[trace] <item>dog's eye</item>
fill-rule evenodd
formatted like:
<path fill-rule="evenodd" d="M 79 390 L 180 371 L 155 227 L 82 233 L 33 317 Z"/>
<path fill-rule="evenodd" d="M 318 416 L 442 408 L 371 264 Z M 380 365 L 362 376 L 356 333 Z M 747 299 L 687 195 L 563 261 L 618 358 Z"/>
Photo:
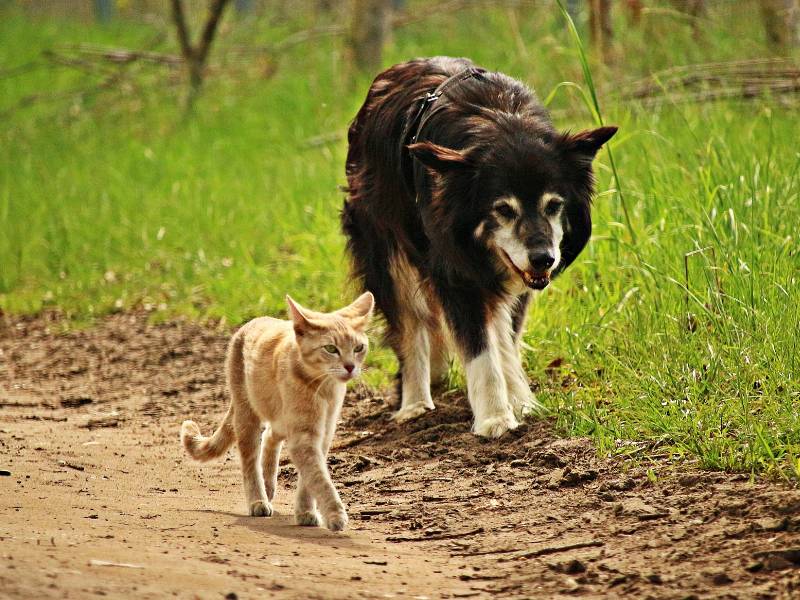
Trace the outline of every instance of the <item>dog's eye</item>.
<path fill-rule="evenodd" d="M 364 345 L 362 344 L 361 344 L 354 348 L 354 352 L 357 353 L 361 353 L 364 349 Z"/>
<path fill-rule="evenodd" d="M 556 198 L 549 200 L 545 206 L 545 212 L 547 215 L 554 216 L 560 211 L 563 206 L 564 202 L 562 199 Z"/>
<path fill-rule="evenodd" d="M 331 354 L 339 354 L 339 350 L 336 346 L 331 344 L 332 345 L 327 345 L 323 346 L 323 349 L 327 352 Z"/>
<path fill-rule="evenodd" d="M 516 211 L 507 203 L 501 203 L 494 206 L 494 210 L 502 217 L 509 220 L 514 219 L 517 217 Z"/>

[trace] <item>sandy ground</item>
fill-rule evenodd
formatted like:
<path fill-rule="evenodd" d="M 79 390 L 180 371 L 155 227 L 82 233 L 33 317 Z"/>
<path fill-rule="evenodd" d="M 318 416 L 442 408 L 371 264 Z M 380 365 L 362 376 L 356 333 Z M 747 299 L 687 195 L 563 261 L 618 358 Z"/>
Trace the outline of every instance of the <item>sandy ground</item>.
<path fill-rule="evenodd" d="M 221 367 L 227 335 L 184 322 L 150 326 L 142 314 L 111 316 L 87 331 L 62 334 L 55 318 L 20 319 L 0 316 L 0 559 L 0 598 L 168 597 L 195 598 L 800 598 L 800 492 L 786 484 L 755 481 L 746 476 L 694 471 L 685 465 L 657 464 L 658 482 L 648 480 L 645 468 L 599 458 L 587 439 L 558 439 L 546 420 L 527 425 L 492 443 L 470 435 L 467 402 L 457 395 L 437 399 L 437 410 L 401 427 L 389 422 L 390 400 L 357 389 L 350 395 L 330 460 L 333 476 L 348 507 L 352 527 L 341 535 L 291 524 L 294 467 L 283 463 L 275 517 L 255 518 L 245 516 L 237 456 L 232 451 L 220 462 L 198 465 L 185 459 L 177 437 L 181 419 L 191 416 L 208 432 L 223 414 L 226 403 Z"/>

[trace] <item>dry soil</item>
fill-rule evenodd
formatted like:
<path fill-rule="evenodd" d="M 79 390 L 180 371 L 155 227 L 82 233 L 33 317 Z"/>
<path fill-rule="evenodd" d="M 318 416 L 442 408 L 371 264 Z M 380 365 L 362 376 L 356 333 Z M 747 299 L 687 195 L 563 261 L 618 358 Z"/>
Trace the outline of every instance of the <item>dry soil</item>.
<path fill-rule="evenodd" d="M 358 387 L 350 394 L 329 463 L 350 515 L 351 528 L 340 534 L 292 525 L 291 502 L 296 473 L 288 462 L 282 467 L 276 517 L 246 517 L 237 456 L 232 451 L 220 462 L 201 465 L 186 460 L 178 441 L 179 422 L 192 416 L 207 433 L 224 413 L 226 398 L 221 369 L 227 334 L 182 321 L 152 326 L 142 313 L 108 316 L 89 330 L 65 333 L 57 317 L 0 318 L 0 554 L 0 597 L 8 598 L 288 598 L 800 598 L 800 492 L 785 483 L 752 480 L 749 476 L 696 471 L 685 465 L 657 464 L 658 481 L 649 480 L 645 467 L 600 457 L 587 439 L 559 439 L 548 421 L 530 423 L 494 442 L 470 435 L 467 401 L 458 393 L 438 398 L 437 410 L 401 427 L 390 421 L 391 400 Z"/>

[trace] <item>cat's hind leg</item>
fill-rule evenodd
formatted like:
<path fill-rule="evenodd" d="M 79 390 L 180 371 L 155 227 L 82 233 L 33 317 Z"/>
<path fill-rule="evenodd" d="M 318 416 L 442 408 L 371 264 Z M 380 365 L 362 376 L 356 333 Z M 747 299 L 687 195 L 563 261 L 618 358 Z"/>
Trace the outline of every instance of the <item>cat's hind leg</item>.
<path fill-rule="evenodd" d="M 259 465 L 259 448 L 261 440 L 261 428 L 259 420 L 247 404 L 239 404 L 236 408 L 234 419 L 239 449 L 245 494 L 250 516 L 272 516 L 272 507 L 267 497 Z"/>
<path fill-rule="evenodd" d="M 261 456 L 262 472 L 267 500 L 273 502 L 277 487 L 277 478 L 279 470 L 279 459 L 283 440 L 276 436 L 269 426 L 265 430 L 262 436 L 261 449 Z"/>

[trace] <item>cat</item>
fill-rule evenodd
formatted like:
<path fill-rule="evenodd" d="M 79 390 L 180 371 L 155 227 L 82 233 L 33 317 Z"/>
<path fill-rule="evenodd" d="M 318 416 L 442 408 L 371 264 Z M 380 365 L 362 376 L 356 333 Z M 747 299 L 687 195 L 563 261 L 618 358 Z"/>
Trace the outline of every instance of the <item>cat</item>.
<path fill-rule="evenodd" d="M 236 441 L 239 449 L 246 498 L 250 516 L 272 516 L 282 443 L 286 440 L 289 455 L 298 472 L 298 483 L 294 509 L 296 524 L 308 526 L 320 526 L 319 508 L 328 528 L 333 531 L 345 530 L 348 520 L 345 508 L 328 472 L 327 458 L 346 391 L 346 382 L 360 375 L 368 347 L 366 329 L 373 313 L 374 297 L 367 291 L 348 306 L 331 313 L 321 313 L 304 308 L 287 295 L 289 320 L 261 317 L 248 322 L 234 334 L 229 344 L 226 359 L 226 373 L 231 402 L 223 421 L 211 437 L 203 437 L 196 423 L 188 419 L 181 425 L 181 441 L 186 451 L 194 460 L 205 461 L 219 457 Z M 262 423 L 267 425 L 262 436 Z"/>

